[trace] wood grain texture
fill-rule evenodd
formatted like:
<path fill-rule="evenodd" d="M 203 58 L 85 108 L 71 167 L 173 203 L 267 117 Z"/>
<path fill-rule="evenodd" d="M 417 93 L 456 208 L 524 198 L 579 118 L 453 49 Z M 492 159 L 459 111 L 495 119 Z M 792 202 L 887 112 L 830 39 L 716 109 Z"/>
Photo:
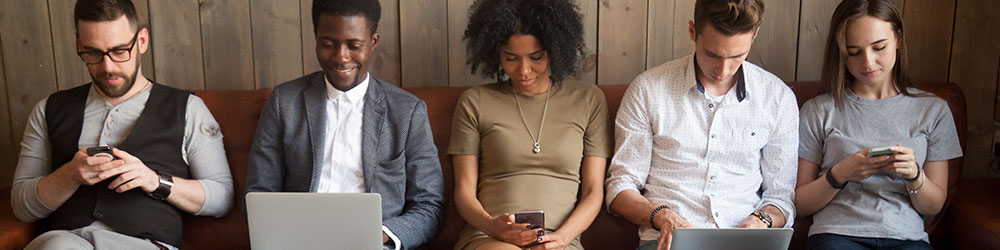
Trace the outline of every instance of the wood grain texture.
<path fill-rule="evenodd" d="M 250 2 L 251 24 L 251 31 L 253 50 L 253 60 L 255 88 L 272 88 L 283 82 L 295 79 L 303 75 L 303 56 L 300 11 L 298 3 L 291 4 L 286 0 L 256 0 Z"/>
<path fill-rule="evenodd" d="M 695 0 L 674 0 L 673 29 L 673 56 L 675 59 L 694 54 L 695 48 L 695 43 L 691 39 L 689 28 L 689 22 L 693 21 L 695 5 Z"/>
<path fill-rule="evenodd" d="M 797 81 L 816 81 L 820 80 L 824 55 L 829 32 L 831 19 L 834 11 L 841 0 L 827 0 L 823 1 L 802 1 L 801 5 L 800 22 L 798 36 L 796 78 Z"/>
<path fill-rule="evenodd" d="M 646 31 L 647 0 L 601 0 L 599 8 L 599 31 L 599 37 L 600 43 L 598 53 L 598 84 L 628 84 L 637 76 L 645 70 L 646 42 Z"/>
<path fill-rule="evenodd" d="M 955 0 L 936 0 L 932 1 L 906 1 L 904 9 L 904 25 L 907 49 L 911 58 L 909 66 L 910 77 L 919 82 L 945 82 L 948 78 L 949 60 L 951 53 L 951 42 L 956 3 Z"/>
<path fill-rule="evenodd" d="M 988 175 L 988 167 L 991 159 L 995 132 L 997 128 L 994 124 L 995 110 L 997 97 L 998 61 L 1000 61 L 1000 48 L 996 42 L 1000 37 L 1000 18 L 994 14 L 1000 12 L 1000 4 L 992 0 L 959 0 L 954 26 L 955 32 L 951 61 L 949 81 L 959 84 L 966 96 L 968 111 L 968 136 L 963 173 L 965 177 L 984 177 Z M 910 61 L 922 61 L 929 60 L 919 53 L 911 53 Z M 908 1 L 907 5 L 912 5 L 919 1 Z M 908 9 L 908 13 L 917 12 L 912 9 Z M 911 73 L 918 69 L 911 68 Z"/>
<path fill-rule="evenodd" d="M 53 38 L 53 52 L 55 63 L 57 85 L 59 89 L 68 89 L 92 81 L 85 63 L 83 63 L 77 53 L 76 33 L 75 24 L 73 13 L 75 1 L 63 0 L 48 0 L 49 19 L 51 26 L 51 34 Z"/>
<path fill-rule="evenodd" d="M 309 74 L 315 72 L 320 71 L 321 67 L 316 56 L 316 40 L 314 30 L 314 26 L 312 18 L 312 0 L 301 0 L 300 3 L 301 42 L 302 56 L 303 74 Z"/>
<path fill-rule="evenodd" d="M 448 86 L 448 42 L 447 1 L 435 0 L 406 0 L 400 2 L 401 60 L 401 68 L 402 86 L 407 87 L 430 86 Z"/>
<path fill-rule="evenodd" d="M 758 35 L 747 60 L 765 69 L 785 81 L 794 81 L 796 69 L 796 50 L 798 42 L 797 35 L 799 16 L 799 0 L 771 0 L 766 3 L 762 23 Z"/>
<path fill-rule="evenodd" d="M 400 65 L 400 37 L 399 0 L 380 0 L 382 11 L 377 33 L 380 35 L 379 43 L 373 52 L 374 59 L 371 70 L 373 75 L 380 79 L 397 86 L 401 86 Z"/>
<path fill-rule="evenodd" d="M 250 2 L 245 0 L 200 0 L 200 7 L 202 44 L 204 60 L 204 78 L 206 89 L 251 89 L 255 87 L 254 78 L 253 53 L 251 35 Z"/>
<path fill-rule="evenodd" d="M 577 78 L 573 80 L 583 83 L 596 84 L 597 68 L 598 32 L 599 0 L 576 0 L 577 4 L 580 9 L 584 31 L 584 40 L 586 44 L 585 57 L 581 63 Z"/>
<path fill-rule="evenodd" d="M 11 127 L 11 122 L 12 118 L 8 108 L 9 104 L 7 96 L 7 86 L 4 68 L 3 60 L 0 60 L 0 159 L 7 159 L 5 160 L 0 160 L 0 188 L 5 188 L 11 185 L 13 178 L 13 174 L 16 167 L 16 161 L 20 148 L 15 142 L 14 138 L 21 138 L 15 137 Z M 3 59 L 2 33 L 0 31 L 0 59 Z"/>
<path fill-rule="evenodd" d="M 676 27 L 672 24 L 675 21 L 673 17 L 675 12 L 674 7 L 676 0 L 648 0 L 649 8 L 648 7 L 647 29 L 647 40 L 646 69 L 650 69 L 672 60 L 675 58 L 673 45 L 674 41 L 674 30 Z"/>
<path fill-rule="evenodd" d="M 469 10 L 475 0 L 448 0 L 448 19 L 448 72 L 449 76 L 448 81 L 451 86 L 473 86 L 495 81 L 495 80 L 482 77 L 477 74 L 473 74 L 470 68 L 466 66 L 466 46 L 462 38 L 469 22 Z"/>
<path fill-rule="evenodd" d="M 137 16 L 141 27 L 146 27 L 151 37 L 155 36 L 154 32 L 149 28 L 150 26 L 149 9 L 148 0 L 132 0 L 137 12 Z M 149 79 L 156 80 L 155 75 L 154 54 L 152 48 L 149 48 L 141 57 L 141 69 L 145 77 Z M 155 46 L 151 42 L 150 47 Z"/>
<path fill-rule="evenodd" d="M 4 7 L 0 9 L 0 45 L 3 52 L 3 62 L 5 75 L 7 108 L 9 112 L 9 131 L 4 132 L 4 136 L 11 136 L 11 141 L 18 145 L 22 137 L 28 115 L 38 102 L 57 90 L 57 82 L 47 2 L 43 1 L 4 1 Z"/>
<path fill-rule="evenodd" d="M 202 34 L 201 30 L 198 0 L 149 1 L 151 26 L 156 35 L 152 36 L 153 51 L 156 55 L 154 59 L 155 68 L 158 83 L 177 88 L 190 90 L 205 89 L 205 76 L 202 46 Z"/>

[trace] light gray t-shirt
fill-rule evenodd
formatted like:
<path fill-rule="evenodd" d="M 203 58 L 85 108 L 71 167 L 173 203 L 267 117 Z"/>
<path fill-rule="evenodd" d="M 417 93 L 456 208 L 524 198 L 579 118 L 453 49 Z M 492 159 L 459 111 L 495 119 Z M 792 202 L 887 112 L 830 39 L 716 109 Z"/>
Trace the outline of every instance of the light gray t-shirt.
<path fill-rule="evenodd" d="M 799 157 L 820 165 L 821 170 L 817 177 L 821 176 L 830 168 L 858 150 L 900 144 L 913 149 L 916 162 L 922 167 L 927 161 L 941 161 L 963 156 L 953 119 L 948 104 L 942 99 L 923 91 L 911 88 L 909 92 L 917 96 L 898 95 L 880 100 L 863 99 L 847 89 L 843 107 L 837 108 L 831 95 L 821 95 L 805 103 L 800 112 L 800 134 Z M 821 210 L 813 215 L 814 223 L 810 229 L 809 235 L 828 233 L 860 237 L 870 237 L 928 241 L 922 218 L 912 206 L 902 177 L 894 174 L 876 174 L 862 181 L 850 182 Z"/>

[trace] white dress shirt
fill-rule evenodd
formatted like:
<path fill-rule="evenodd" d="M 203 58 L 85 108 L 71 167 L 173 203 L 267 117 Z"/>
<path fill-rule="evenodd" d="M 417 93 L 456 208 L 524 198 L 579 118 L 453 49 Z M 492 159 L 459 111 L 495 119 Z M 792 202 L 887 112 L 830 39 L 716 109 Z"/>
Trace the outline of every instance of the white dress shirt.
<path fill-rule="evenodd" d="M 327 96 L 326 109 L 327 113 L 326 134 L 324 146 L 323 166 L 320 173 L 320 177 L 317 186 L 317 193 L 358 193 L 365 192 L 362 164 L 361 142 L 364 101 L 364 97 L 367 92 L 369 81 L 368 77 L 355 87 L 345 92 L 334 88 L 325 77 Z"/>
<path fill-rule="evenodd" d="M 327 115 L 326 136 L 324 146 L 323 166 L 321 170 L 320 177 L 317 187 L 317 193 L 361 193 L 366 192 L 363 175 L 361 146 L 364 103 L 364 98 L 367 91 L 370 79 L 370 72 L 361 83 L 345 92 L 337 89 L 324 77 L 327 91 L 327 103 L 326 107 Z M 382 229 L 391 239 L 390 244 L 394 245 L 394 249 L 399 250 L 401 245 L 399 239 L 383 224 Z"/>
<path fill-rule="evenodd" d="M 615 123 L 616 146 L 606 182 L 608 205 L 621 191 L 629 190 L 642 191 L 643 196 L 653 203 L 664 205 L 697 227 L 704 228 L 722 228 L 735 227 L 754 211 L 767 205 L 774 205 L 784 213 L 787 227 L 791 227 L 794 216 L 793 200 L 797 169 L 798 113 L 795 95 L 779 78 L 748 62 L 744 62 L 736 76 L 739 82 L 716 104 L 696 79 L 694 56 L 687 56 L 664 64 L 649 70 L 637 77 L 625 93 Z M 641 227 L 638 232 L 642 241 L 658 239 L 659 232 L 649 227 Z"/>

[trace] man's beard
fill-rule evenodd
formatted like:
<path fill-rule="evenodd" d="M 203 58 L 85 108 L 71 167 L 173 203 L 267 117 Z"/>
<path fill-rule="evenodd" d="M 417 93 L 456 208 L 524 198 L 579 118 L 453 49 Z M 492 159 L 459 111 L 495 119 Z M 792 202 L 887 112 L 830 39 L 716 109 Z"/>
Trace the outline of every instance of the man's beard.
<path fill-rule="evenodd" d="M 138 61 L 134 71 L 128 76 L 120 74 L 110 73 L 103 73 L 100 81 L 97 76 L 91 75 L 93 80 L 101 92 L 102 92 L 108 97 L 113 98 L 117 98 L 122 96 L 129 92 L 134 85 L 139 67 Z M 116 87 L 107 82 L 107 78 L 114 77 L 120 77 L 124 80 L 124 84 L 120 86 Z"/>

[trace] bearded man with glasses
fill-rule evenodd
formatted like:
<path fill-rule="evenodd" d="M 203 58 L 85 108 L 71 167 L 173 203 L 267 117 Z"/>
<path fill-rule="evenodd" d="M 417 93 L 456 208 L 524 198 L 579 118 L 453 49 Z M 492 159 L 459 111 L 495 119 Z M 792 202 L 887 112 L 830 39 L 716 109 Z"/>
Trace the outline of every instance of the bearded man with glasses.
<path fill-rule="evenodd" d="M 25 249 L 178 249 L 182 241 L 182 213 L 221 217 L 229 211 L 232 201 L 232 180 L 218 124 L 201 99 L 188 92 L 160 85 L 144 77 L 141 72 L 141 56 L 149 47 L 149 31 L 138 23 L 135 8 L 130 0 L 78 0 L 74 11 L 78 53 L 94 81 L 75 88 L 56 92 L 37 104 L 30 115 L 23 139 L 12 190 L 12 206 L 16 218 L 28 222 L 45 219 L 50 230 L 35 238 Z"/>

